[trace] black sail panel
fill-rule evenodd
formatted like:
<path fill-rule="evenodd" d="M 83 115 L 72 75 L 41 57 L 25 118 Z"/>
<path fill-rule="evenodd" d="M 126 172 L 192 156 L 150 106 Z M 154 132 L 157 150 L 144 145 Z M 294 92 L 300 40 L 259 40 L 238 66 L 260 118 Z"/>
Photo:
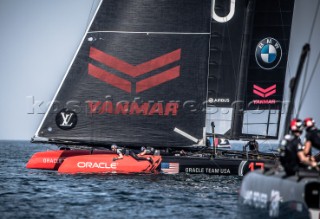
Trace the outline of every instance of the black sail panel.
<path fill-rule="evenodd" d="M 253 26 L 251 37 L 251 42 L 249 52 L 249 57 L 247 80 L 244 93 L 245 93 L 243 117 L 242 136 L 260 135 L 266 138 L 278 138 L 282 104 L 287 63 L 289 44 L 294 2 L 293 0 L 271 0 L 269 1 L 255 1 L 255 8 Z"/>
<path fill-rule="evenodd" d="M 210 57 L 208 87 L 208 101 L 206 125 L 207 132 L 214 131 L 211 127 L 213 121 L 216 134 L 222 134 L 232 139 L 246 138 L 259 135 L 264 138 L 277 138 L 278 135 L 284 89 L 283 89 L 286 71 L 291 26 L 294 2 L 293 0 L 272 0 L 268 1 L 250 0 L 213 0 L 211 30 Z"/>
<path fill-rule="evenodd" d="M 226 134 L 230 129 L 233 123 L 232 116 L 234 103 L 237 99 L 237 89 L 239 81 L 240 62 L 242 53 L 243 41 L 243 36 L 245 32 L 246 25 L 245 21 L 247 12 L 247 0 L 214 0 L 212 7 L 211 37 L 210 46 L 210 60 L 209 67 L 208 90 L 208 101 L 206 125 L 208 132 L 212 132 L 211 123 L 214 122 L 216 134 Z"/>
<path fill-rule="evenodd" d="M 207 94 L 207 83 L 210 30 L 210 12 L 211 0 L 196 1 L 192 0 L 104 0 L 101 5 L 90 28 L 62 85 L 55 98 L 55 102 L 49 109 L 35 137 L 35 141 L 41 138 L 48 138 L 52 142 L 64 142 L 68 141 L 96 145 L 116 143 L 126 146 L 139 146 L 143 145 L 158 146 L 176 146 L 189 145 L 195 142 L 173 130 L 177 128 L 197 139 L 202 139 L 205 122 L 205 102 Z"/>
<path fill-rule="evenodd" d="M 236 100 L 236 89 L 238 82 L 238 77 L 242 44 L 242 37 L 245 26 L 244 18 L 245 20 L 246 1 L 240 0 L 235 1 L 235 6 L 232 5 L 232 1 L 220 0 L 215 0 L 212 13 L 219 17 L 212 16 L 211 29 L 210 58 L 209 68 L 210 67 L 208 83 L 208 101 L 209 105 L 219 107 L 232 107 L 232 103 Z M 228 20 L 224 20 L 232 10 L 234 6 L 234 10 L 233 15 Z"/>

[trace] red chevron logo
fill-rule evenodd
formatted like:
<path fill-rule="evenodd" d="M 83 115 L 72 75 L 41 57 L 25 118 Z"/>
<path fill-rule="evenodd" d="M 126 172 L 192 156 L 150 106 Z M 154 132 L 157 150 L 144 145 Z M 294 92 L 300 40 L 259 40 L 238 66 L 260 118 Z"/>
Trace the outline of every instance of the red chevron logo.
<path fill-rule="evenodd" d="M 265 89 L 258 86 L 254 84 L 253 87 L 253 93 L 261 97 L 265 98 L 270 96 L 276 93 L 276 84 L 273 85 L 267 88 L 265 88 Z"/>
<path fill-rule="evenodd" d="M 138 65 L 132 65 L 126 62 L 108 54 L 101 51 L 91 46 L 89 57 L 109 67 L 127 75 L 133 78 L 143 75 L 180 60 L 181 56 L 181 49 L 176 50 Z M 115 75 L 90 63 L 88 65 L 88 74 L 104 82 L 120 89 L 128 93 L 132 92 L 132 82 Z M 139 93 L 174 79 L 180 76 L 180 67 L 179 65 L 162 72 L 152 76 L 146 78 L 136 82 L 136 88 L 135 92 Z"/>

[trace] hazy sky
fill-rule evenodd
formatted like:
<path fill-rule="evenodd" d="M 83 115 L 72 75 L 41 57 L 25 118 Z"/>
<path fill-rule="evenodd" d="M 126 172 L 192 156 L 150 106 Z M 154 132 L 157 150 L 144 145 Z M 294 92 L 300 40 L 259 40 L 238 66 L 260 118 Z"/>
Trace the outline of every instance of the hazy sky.
<path fill-rule="evenodd" d="M 79 44 L 94 10 L 98 4 L 99 0 L 0 0 L 0 94 L 1 108 L 0 139 L 30 139 L 34 134 L 45 112 L 47 105 L 53 97 Z M 316 10 L 318 0 L 296 0 L 292 29 L 289 57 L 289 67 L 287 71 L 288 75 L 295 74 L 302 46 L 309 40 L 312 23 Z M 313 116 L 320 125 L 320 64 L 319 64 L 302 108 L 301 117 Z M 311 40 L 311 55 L 307 74 L 309 79 L 320 50 L 320 13 L 317 18 Z M 44 101 L 41 107 L 37 106 L 37 101 Z"/>

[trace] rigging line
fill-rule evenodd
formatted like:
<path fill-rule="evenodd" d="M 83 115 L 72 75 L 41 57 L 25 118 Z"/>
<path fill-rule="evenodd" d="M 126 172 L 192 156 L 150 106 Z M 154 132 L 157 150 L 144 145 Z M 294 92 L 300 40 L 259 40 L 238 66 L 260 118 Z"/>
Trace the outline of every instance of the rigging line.
<path fill-rule="evenodd" d="M 210 50 L 211 46 L 211 42 L 212 34 L 211 36 L 212 31 L 212 27 L 211 22 L 210 20 L 210 33 L 209 42 L 208 42 L 209 44 L 208 59 L 207 73 L 206 90 L 207 88 L 206 93 L 206 101 L 205 105 L 206 109 L 206 116 L 205 116 L 207 120 L 208 110 L 208 100 L 209 96 L 208 94 L 209 88 L 209 84 L 210 68 L 210 62 L 211 52 Z"/>
<path fill-rule="evenodd" d="M 307 78 L 308 70 L 309 65 L 310 57 L 307 57 L 307 60 L 305 69 L 304 73 L 302 86 L 301 91 L 299 102 L 298 108 L 297 110 L 296 117 L 294 118 L 298 118 L 298 116 L 299 116 L 302 105 L 302 99 L 304 92 Z"/>
<path fill-rule="evenodd" d="M 290 66 L 290 60 L 291 62 L 289 55 L 289 44 L 287 47 L 286 42 L 284 46 L 284 47 L 286 51 L 287 55 L 287 62 L 286 67 L 287 65 L 287 71 L 289 75 L 289 78 L 293 78 L 292 77 Z M 282 33 L 285 38 L 284 22 L 282 9 L 281 11 L 281 4 L 280 0 L 278 0 L 278 5 L 280 13 L 282 28 Z M 281 132 L 280 125 L 282 120 L 281 117 L 281 111 L 283 110 L 281 106 L 280 108 L 279 111 L 279 117 L 278 121 L 279 123 L 277 127 L 277 133 L 278 137 L 280 132 Z M 290 43 L 290 38 L 292 31 L 292 23 L 293 21 L 291 19 L 290 28 L 291 28 L 290 33 L 288 39 Z M 286 95 L 286 88 L 283 93 L 282 102 L 282 107 L 283 105 L 283 100 Z M 293 12 L 295 7 L 295 3 L 293 6 L 292 13 L 292 18 L 293 16 Z M 285 75 L 285 78 L 287 78 L 287 72 Z M 290 91 L 288 95 L 289 97 L 290 95 Z"/>
<path fill-rule="evenodd" d="M 61 89 L 64 82 L 70 70 L 72 65 L 74 62 L 82 44 L 83 43 L 91 25 L 102 3 L 102 0 L 100 0 L 99 4 L 96 9 L 94 15 L 91 20 L 89 25 L 88 25 L 84 34 L 81 40 L 81 42 L 76 51 L 74 56 L 73 57 L 71 62 L 68 67 L 66 72 L 51 102 L 43 118 L 42 119 L 40 124 L 35 134 L 35 138 L 38 138 L 39 136 L 40 129 L 41 129 L 43 125 L 45 120 L 46 120 L 50 110 L 53 107 L 54 101 L 56 98 Z"/>
<path fill-rule="evenodd" d="M 316 21 L 316 19 L 318 15 L 320 5 L 320 1 L 318 1 L 318 3 L 315 15 L 313 21 L 311 30 L 309 36 L 308 42 L 310 45 L 311 38 L 313 34 L 314 28 Z"/>
<path fill-rule="evenodd" d="M 308 86 L 305 88 L 306 79 L 307 77 L 307 72 L 310 58 L 307 61 L 304 78 L 303 85 L 302 90 L 301 88 L 301 93 L 300 100 L 298 108 L 296 117 L 298 117 L 302 106 L 302 104 L 308 90 L 315 71 L 315 67 L 317 66 L 319 59 L 319 57 L 320 53 L 319 53 L 316 64 L 312 72 L 312 74 L 308 82 Z M 314 16 L 311 28 L 308 40 L 309 45 L 310 44 L 314 29 L 316 21 L 316 19 L 318 16 L 320 5 L 320 1 L 318 1 L 317 10 L 316 8 L 315 16 Z"/>
<path fill-rule="evenodd" d="M 312 81 L 313 76 L 315 75 L 316 69 L 319 63 L 320 59 L 320 50 L 319 52 L 316 63 L 313 69 L 307 85 L 306 90 L 304 93 L 299 106 L 300 108 L 300 104 L 301 106 L 306 96 L 307 92 L 310 87 L 310 85 Z"/>
<path fill-rule="evenodd" d="M 284 28 L 285 24 L 284 26 L 283 15 L 283 13 L 281 9 L 281 5 L 280 0 L 278 0 L 278 5 L 281 19 L 282 29 L 281 27 L 283 36 L 284 39 L 286 37 Z M 289 57 L 288 59 L 288 65 L 287 63 L 288 68 L 288 72 L 290 76 L 291 79 L 291 74 L 289 62 Z M 288 55 L 289 48 L 287 48 L 287 46 L 285 42 L 284 47 L 286 52 Z M 289 39 L 290 41 L 290 37 L 291 33 L 289 36 Z M 292 32 L 292 31 L 293 30 L 289 31 Z M 293 11 L 292 12 L 293 14 Z M 292 24 L 291 25 L 292 27 Z"/>
<path fill-rule="evenodd" d="M 94 4 L 96 0 L 92 0 L 91 8 L 89 13 L 88 16 L 87 23 L 87 27 L 90 23 L 91 19 L 90 20 L 92 12 Z"/>
<path fill-rule="evenodd" d="M 235 61 L 233 55 L 231 55 L 231 60 L 233 72 L 234 78 L 237 82 L 238 80 L 236 72 L 235 65 L 234 66 Z M 235 54 L 233 52 L 233 48 L 231 44 L 232 40 L 231 42 L 230 29 L 228 23 L 226 24 L 227 26 L 228 35 L 229 41 L 229 45 L 231 50 L 231 54 Z M 235 96 L 235 93 L 234 94 Z"/>

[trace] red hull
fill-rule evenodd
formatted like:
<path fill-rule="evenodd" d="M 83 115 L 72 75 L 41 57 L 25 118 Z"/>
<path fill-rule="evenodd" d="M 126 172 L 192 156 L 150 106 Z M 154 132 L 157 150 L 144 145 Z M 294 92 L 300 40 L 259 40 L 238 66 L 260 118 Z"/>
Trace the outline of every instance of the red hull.
<path fill-rule="evenodd" d="M 153 163 L 146 160 L 142 160 L 138 161 L 133 158 L 134 157 L 128 156 L 124 156 L 124 158 L 119 160 L 113 161 L 113 158 L 116 158 L 118 156 L 115 154 L 95 154 L 91 155 L 75 156 L 66 158 L 59 168 L 57 172 L 64 173 L 74 174 L 79 173 L 119 173 L 123 174 L 140 173 L 153 173 L 157 168 L 161 162 L 161 156 L 149 156 L 153 158 Z"/>
<path fill-rule="evenodd" d="M 26 168 L 33 169 L 39 169 L 54 170 L 58 170 L 58 169 L 62 163 L 67 157 L 83 155 L 89 155 L 91 151 L 87 150 L 53 150 L 55 151 L 50 151 L 40 152 L 36 153 L 31 157 L 26 166 Z M 92 152 L 94 153 L 92 154 L 103 154 L 112 153 L 107 151 L 96 150 Z"/>

